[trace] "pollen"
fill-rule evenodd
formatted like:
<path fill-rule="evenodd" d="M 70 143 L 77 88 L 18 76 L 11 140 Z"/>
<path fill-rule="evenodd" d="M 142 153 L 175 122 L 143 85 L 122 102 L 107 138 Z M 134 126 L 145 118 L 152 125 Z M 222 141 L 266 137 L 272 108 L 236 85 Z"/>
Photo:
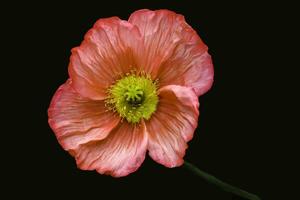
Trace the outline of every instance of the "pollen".
<path fill-rule="evenodd" d="M 106 106 L 109 110 L 113 110 L 119 114 L 121 118 L 126 119 L 130 123 L 139 123 L 142 119 L 149 120 L 151 116 L 156 110 L 159 99 L 157 93 L 157 81 L 153 81 L 149 75 L 143 74 L 139 75 L 132 73 L 128 74 L 115 82 L 108 90 L 108 98 L 106 101 Z"/>

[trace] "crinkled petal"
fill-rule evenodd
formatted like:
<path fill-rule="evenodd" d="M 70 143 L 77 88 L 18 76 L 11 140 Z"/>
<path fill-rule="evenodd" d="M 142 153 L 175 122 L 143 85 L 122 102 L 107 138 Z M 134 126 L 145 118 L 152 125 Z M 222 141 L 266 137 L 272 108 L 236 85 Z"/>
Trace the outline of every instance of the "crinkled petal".
<path fill-rule="evenodd" d="M 95 170 L 102 174 L 108 174 L 117 177 L 125 176 L 137 170 L 145 159 L 146 150 L 147 150 L 148 137 L 146 133 L 146 129 L 144 123 L 140 123 L 139 125 L 128 124 L 128 123 L 124 121 L 118 125 L 106 139 L 98 142 L 92 142 L 88 144 L 82 145 L 79 149 L 75 151 L 75 157 L 79 168 L 85 170 Z"/>
<path fill-rule="evenodd" d="M 106 97 L 107 88 L 116 80 L 126 73 L 140 65 L 136 59 L 141 57 L 137 55 L 141 52 L 138 48 L 139 48 L 141 37 L 138 28 L 123 20 L 113 16 L 112 18 L 100 19 L 96 22 L 93 28 L 89 30 L 85 36 L 83 41 L 80 46 L 72 49 L 72 54 L 70 59 L 69 74 L 72 80 L 72 85 L 75 89 L 78 92 L 83 96 L 96 100 L 100 100 Z"/>
<path fill-rule="evenodd" d="M 200 55 L 196 53 L 193 55 L 189 52 L 191 47 L 178 47 L 174 52 L 173 56 L 166 62 L 162 64 L 158 77 L 160 81 L 160 85 L 161 87 L 172 84 L 185 86 L 192 87 L 197 95 L 197 97 L 207 92 L 211 87 L 213 82 L 213 78 L 214 74 L 212 61 L 210 56 L 206 51 L 204 54 Z"/>
<path fill-rule="evenodd" d="M 98 141 L 104 139 L 119 122 L 120 118 L 113 113 L 105 109 L 104 101 L 100 100 L 96 101 L 81 97 L 74 90 L 71 86 L 71 82 L 69 79 L 66 83 L 59 87 L 54 96 L 51 102 L 50 106 L 48 110 L 49 123 L 55 134 L 59 142 L 65 150 L 72 150 L 77 149 L 79 145 L 87 143 L 93 141 Z"/>
<path fill-rule="evenodd" d="M 148 144 L 149 155 L 157 162 L 167 167 L 174 167 L 179 166 L 183 163 L 183 159 L 187 146 L 187 142 L 192 139 L 194 132 L 196 128 L 199 114 L 198 110 L 199 106 L 198 98 L 192 88 L 173 85 L 169 85 L 160 89 L 159 92 L 160 101 L 156 112 L 152 116 L 150 120 L 145 123 L 149 134 L 149 146 Z"/>
<path fill-rule="evenodd" d="M 211 87 L 213 80 L 213 66 L 210 55 L 207 52 L 208 48 L 202 41 L 198 35 L 186 22 L 183 16 L 167 10 L 161 10 L 153 11 L 144 9 L 135 12 L 129 17 L 129 22 L 137 26 L 138 26 L 144 40 L 145 50 L 143 64 L 146 72 L 151 73 L 153 78 L 158 78 L 161 86 L 172 85 L 180 85 L 194 88 L 195 91 L 198 96 L 206 92 Z"/>

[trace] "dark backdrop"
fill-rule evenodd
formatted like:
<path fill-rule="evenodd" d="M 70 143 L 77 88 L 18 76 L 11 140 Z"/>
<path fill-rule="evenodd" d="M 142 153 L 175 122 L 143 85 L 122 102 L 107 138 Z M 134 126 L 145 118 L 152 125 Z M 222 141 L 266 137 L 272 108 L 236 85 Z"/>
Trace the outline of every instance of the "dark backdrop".
<path fill-rule="evenodd" d="M 77 169 L 74 159 L 61 148 L 47 122 L 47 111 L 51 98 L 58 87 L 68 79 L 67 69 L 71 48 L 79 45 L 83 39 L 84 34 L 91 28 L 96 20 L 100 18 L 116 16 L 126 20 L 133 11 L 141 8 L 156 9 L 165 8 L 183 14 L 190 25 L 196 30 L 208 47 L 213 59 L 215 71 L 215 81 L 211 90 L 200 98 L 200 112 L 199 125 L 186 153 L 185 159 L 206 171 L 227 182 L 264 197 L 270 195 L 266 189 L 272 175 L 272 170 L 267 163 L 275 156 L 269 151 L 268 133 L 276 131 L 276 111 L 273 110 L 275 103 L 271 102 L 269 96 L 274 92 L 272 71 L 277 70 L 270 62 L 271 55 L 270 49 L 275 48 L 274 37 L 268 31 L 275 23 L 280 26 L 281 22 L 270 15 L 275 12 L 272 5 L 224 3 L 213 3 L 184 1 L 180 3 L 139 3 L 131 1 L 120 3 L 114 1 L 94 4 L 81 1 L 80 3 L 56 4 L 39 3 L 18 5 L 18 10 L 13 11 L 17 16 L 10 24 L 13 36 L 17 37 L 18 56 L 11 60 L 12 63 L 20 63 L 14 76 L 18 83 L 16 105 L 21 111 L 11 120 L 19 122 L 12 127 L 14 131 L 18 132 L 11 153 L 16 156 L 7 158 L 7 163 L 13 162 L 14 175 L 9 178 L 8 185 L 17 188 L 12 194 L 43 198 L 50 197 L 73 199 L 74 197 L 95 198 L 99 199 L 117 197 L 142 199 L 147 197 L 172 199 L 176 198 L 199 199 L 239 199 L 208 184 L 182 167 L 169 169 L 157 164 L 148 157 L 138 171 L 126 177 L 117 179 L 91 172 Z"/>

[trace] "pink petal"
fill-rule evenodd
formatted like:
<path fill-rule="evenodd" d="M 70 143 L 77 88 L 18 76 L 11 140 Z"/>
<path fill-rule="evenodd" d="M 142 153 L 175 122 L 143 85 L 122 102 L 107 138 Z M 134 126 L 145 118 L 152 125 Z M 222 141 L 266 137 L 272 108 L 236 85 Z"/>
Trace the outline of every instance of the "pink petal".
<path fill-rule="evenodd" d="M 49 123 L 55 134 L 58 140 L 65 150 L 72 150 L 77 149 L 79 145 L 87 143 L 92 141 L 96 141 L 104 139 L 119 122 L 120 120 L 118 116 L 111 112 L 107 112 L 103 101 L 100 100 L 96 101 L 81 97 L 74 90 L 71 86 L 71 82 L 69 79 L 66 83 L 59 87 L 54 96 L 51 102 L 50 106 L 48 110 Z"/>
<path fill-rule="evenodd" d="M 206 92 L 211 87 L 213 80 L 213 65 L 210 57 L 207 52 L 208 48 L 202 41 L 195 31 L 187 24 L 183 16 L 167 10 L 161 10 L 153 11 L 144 9 L 135 12 L 129 17 L 129 22 L 137 26 L 142 34 L 143 35 L 146 48 L 144 55 L 144 61 L 143 65 L 146 72 L 151 72 L 153 77 L 160 79 L 160 86 L 171 85 L 180 85 L 194 88 L 198 96 Z"/>
<path fill-rule="evenodd" d="M 124 73 L 129 72 L 132 68 L 136 68 L 140 66 L 139 61 L 136 60 L 140 51 L 139 48 L 141 38 L 138 28 L 125 21 L 121 20 L 116 17 L 111 17 L 113 18 L 100 19 L 96 22 L 93 28 L 89 30 L 85 36 L 84 40 L 79 47 L 72 49 L 72 54 L 70 59 L 69 72 L 71 79 L 73 80 L 72 85 L 82 96 L 97 100 L 103 100 L 106 96 L 106 91 L 109 86 Z"/>
<path fill-rule="evenodd" d="M 192 88 L 183 87 L 181 86 L 170 85 L 160 89 L 159 92 L 160 101 L 156 112 L 146 124 L 147 130 L 149 134 L 149 146 L 148 144 L 149 155 L 157 162 L 167 167 L 175 167 L 183 164 L 183 159 L 187 146 L 187 142 L 192 139 L 195 130 L 197 126 L 199 113 L 198 109 L 199 105 L 198 99 Z"/>
<path fill-rule="evenodd" d="M 140 166 L 144 160 L 147 148 L 148 138 L 145 126 L 143 122 L 140 124 L 135 126 L 124 121 L 124 122 L 119 124 L 119 126 L 115 128 L 109 136 L 104 140 L 83 145 L 75 152 L 75 157 L 79 168 L 85 170 L 95 170 L 102 174 L 108 174 L 117 177 L 125 176 L 137 170 Z"/>
<path fill-rule="evenodd" d="M 159 77 L 160 83 L 159 81 L 161 87 L 172 84 L 185 86 L 192 87 L 198 96 L 199 96 L 205 93 L 211 88 L 213 81 L 214 72 L 211 57 L 206 51 L 204 54 L 191 53 L 193 47 L 182 47 L 180 44 L 174 52 L 173 56 L 167 61 L 162 65 L 159 71 Z M 172 66 L 176 66 L 175 68 Z"/>

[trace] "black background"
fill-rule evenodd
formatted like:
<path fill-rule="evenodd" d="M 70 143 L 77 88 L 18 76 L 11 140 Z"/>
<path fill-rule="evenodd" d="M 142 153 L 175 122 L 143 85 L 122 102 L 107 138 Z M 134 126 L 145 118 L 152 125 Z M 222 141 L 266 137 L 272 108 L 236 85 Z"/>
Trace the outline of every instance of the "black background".
<path fill-rule="evenodd" d="M 266 5 L 246 3 L 214 3 L 185 1 L 180 3 L 139 3 L 132 1 L 119 3 L 113 1 L 97 4 L 84 2 L 78 3 L 73 2 L 65 5 L 57 4 L 38 3 L 22 5 L 18 5 L 19 9 L 12 12 L 17 16 L 10 25 L 11 36 L 16 37 L 16 45 L 18 49 L 18 57 L 12 60 L 18 67 L 17 73 L 13 73 L 16 83 L 17 95 L 12 89 L 7 92 L 18 97 L 13 99 L 18 115 L 10 117 L 15 124 L 12 132 L 18 132 L 15 139 L 10 153 L 16 156 L 5 158 L 8 163 L 17 163 L 6 166 L 15 171 L 6 184 L 16 189 L 12 194 L 41 198 L 45 197 L 68 198 L 111 198 L 118 197 L 138 199 L 147 197 L 172 199 L 176 198 L 199 199 L 239 199 L 207 183 L 182 167 L 169 169 L 157 164 L 148 157 L 138 171 L 126 177 L 117 179 L 91 172 L 77 169 L 74 159 L 61 148 L 47 122 L 47 111 L 51 98 L 58 87 L 65 82 L 68 77 L 67 69 L 71 49 L 81 43 L 84 35 L 99 18 L 117 16 L 126 20 L 133 11 L 143 8 L 154 9 L 166 8 L 184 15 L 188 23 L 193 27 L 208 46 L 213 59 L 215 71 L 215 81 L 211 90 L 200 98 L 200 112 L 199 125 L 186 153 L 185 159 L 206 171 L 227 182 L 267 199 L 274 191 L 266 190 L 274 171 L 271 164 L 277 154 L 269 150 L 272 145 L 269 135 L 280 130 L 275 108 L 278 102 L 274 101 L 273 95 L 281 86 L 274 87 L 275 73 L 280 70 L 273 57 L 279 56 L 277 36 L 270 34 L 284 26 L 284 22 L 276 17 L 277 9 L 271 4 Z"/>

